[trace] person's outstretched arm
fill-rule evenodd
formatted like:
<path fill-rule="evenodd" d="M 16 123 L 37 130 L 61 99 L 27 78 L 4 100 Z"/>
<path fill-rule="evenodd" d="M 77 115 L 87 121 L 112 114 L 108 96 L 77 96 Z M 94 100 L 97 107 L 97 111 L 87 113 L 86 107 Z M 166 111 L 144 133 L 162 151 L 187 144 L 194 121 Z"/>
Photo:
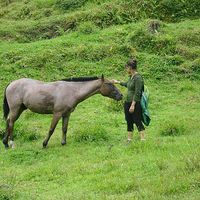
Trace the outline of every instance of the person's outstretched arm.
<path fill-rule="evenodd" d="M 127 87 L 127 82 L 123 82 L 116 80 L 113 79 L 111 82 L 114 84 L 120 84 L 122 86 Z"/>

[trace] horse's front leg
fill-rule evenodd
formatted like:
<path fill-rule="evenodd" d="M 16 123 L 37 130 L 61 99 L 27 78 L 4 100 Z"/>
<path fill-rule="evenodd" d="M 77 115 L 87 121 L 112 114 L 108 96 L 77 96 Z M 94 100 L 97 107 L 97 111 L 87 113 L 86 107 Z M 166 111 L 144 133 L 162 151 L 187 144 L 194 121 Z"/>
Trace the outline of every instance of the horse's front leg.
<path fill-rule="evenodd" d="M 66 140 L 67 134 L 68 124 L 70 116 L 70 113 L 68 113 L 68 114 L 62 117 L 62 139 L 61 144 L 64 145 L 66 144 Z"/>
<path fill-rule="evenodd" d="M 50 128 L 47 136 L 43 143 L 43 145 L 44 149 L 47 145 L 49 140 L 55 129 L 58 122 L 62 116 L 62 113 L 54 113 Z"/>

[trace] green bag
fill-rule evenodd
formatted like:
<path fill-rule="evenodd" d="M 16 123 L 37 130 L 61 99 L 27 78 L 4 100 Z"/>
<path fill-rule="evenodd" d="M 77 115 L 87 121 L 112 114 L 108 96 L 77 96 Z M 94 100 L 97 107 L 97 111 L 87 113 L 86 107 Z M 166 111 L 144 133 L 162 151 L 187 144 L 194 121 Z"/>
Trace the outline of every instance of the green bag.
<path fill-rule="evenodd" d="M 142 94 L 141 100 L 140 104 L 141 102 L 142 112 L 142 122 L 147 126 L 149 126 L 151 120 L 150 115 L 148 108 L 149 92 L 149 90 L 148 89 L 145 85 L 144 90 Z"/>

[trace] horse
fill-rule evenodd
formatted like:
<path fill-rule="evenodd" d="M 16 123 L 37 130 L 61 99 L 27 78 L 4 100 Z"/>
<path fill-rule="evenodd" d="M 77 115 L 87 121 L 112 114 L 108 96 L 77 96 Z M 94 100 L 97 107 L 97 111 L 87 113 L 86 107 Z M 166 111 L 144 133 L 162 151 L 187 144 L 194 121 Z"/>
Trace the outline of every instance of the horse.
<path fill-rule="evenodd" d="M 49 82 L 45 82 L 37 80 L 26 78 L 19 79 L 12 82 L 5 88 L 3 107 L 4 113 L 4 117 L 6 121 L 6 132 L 2 142 L 5 146 L 5 148 L 9 148 L 8 140 L 10 136 L 10 147 L 14 149 L 14 143 L 13 130 L 15 121 L 19 118 L 23 111 L 27 109 L 31 110 L 33 112 L 41 114 L 53 114 L 53 116 L 48 134 L 43 142 L 43 148 L 47 147 L 49 140 L 53 133 L 59 120 L 62 118 L 62 137 L 61 144 L 64 145 L 66 144 L 67 132 L 70 115 L 75 109 L 79 103 L 96 94 L 100 94 L 103 96 L 111 98 L 118 101 L 122 99 L 122 95 L 120 91 L 114 86 L 112 82 L 107 79 L 106 80 L 103 75 L 100 78 L 96 77 L 81 77 L 75 78 L 63 79 L 59 81 Z"/>

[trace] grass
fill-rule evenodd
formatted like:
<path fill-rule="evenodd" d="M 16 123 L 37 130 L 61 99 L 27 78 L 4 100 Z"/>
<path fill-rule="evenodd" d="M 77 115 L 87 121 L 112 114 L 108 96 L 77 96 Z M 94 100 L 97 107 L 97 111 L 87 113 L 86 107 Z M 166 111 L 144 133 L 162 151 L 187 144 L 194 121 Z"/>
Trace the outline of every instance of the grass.
<path fill-rule="evenodd" d="M 2 103 L 5 86 L 11 81 L 23 77 L 27 77 L 47 81 L 58 80 L 72 76 L 99 76 L 103 73 L 106 78 L 123 80 L 127 79 L 124 69 L 124 65 L 128 58 L 133 56 L 138 59 L 139 70 L 143 75 L 147 86 L 150 91 L 150 101 L 149 106 L 152 120 L 150 126 L 146 128 L 147 140 L 142 143 L 136 130 L 133 143 L 126 146 L 126 125 L 123 112 L 123 102 L 115 102 L 97 95 L 81 103 L 72 114 L 70 119 L 66 146 L 61 146 L 61 122 L 59 123 L 47 149 L 42 149 L 42 143 L 48 131 L 52 115 L 39 115 L 28 111 L 24 112 L 15 125 L 14 133 L 16 148 L 7 150 L 0 144 L 0 199 L 6 200 L 11 199 L 110 199 L 122 200 L 127 199 L 200 199 L 200 162 L 198 150 L 200 146 L 199 137 L 200 100 L 199 89 L 199 28 L 200 22 L 196 11 L 198 2 L 194 1 L 184 11 L 181 6 L 188 5 L 188 1 L 162 1 L 156 5 L 154 0 L 146 1 L 129 0 L 81 1 L 59 0 L 9 1 L 5 0 L 0 2 L 0 67 L 1 71 L 0 82 L 0 99 Z M 5 121 L 0 118 L 0 139 L 5 131 Z M 118 86 L 125 96 L 126 88 Z M 152 27 L 157 24 L 156 32 Z M 0 107 L 0 114 L 2 114 L 2 107 Z M 176 7 L 172 6 L 177 3 Z"/>
<path fill-rule="evenodd" d="M 1 190 L 6 192 L 8 198 L 21 199 L 53 199 L 58 198 L 76 199 L 80 198 L 85 199 L 121 199 L 125 198 L 142 199 L 162 199 L 187 198 L 191 193 L 195 194 L 195 198 L 199 197 L 199 159 L 197 150 L 200 144 L 196 139 L 199 133 L 198 120 L 199 116 L 194 114 L 195 110 L 191 109 L 187 111 L 187 116 L 183 116 L 182 110 L 186 107 L 187 103 L 188 93 L 193 93 L 196 88 L 195 82 L 193 85 L 193 90 L 187 88 L 189 83 L 179 83 L 177 88 L 160 83 L 159 85 L 161 89 L 158 92 L 157 84 L 149 84 L 152 92 L 150 105 L 152 112 L 152 124 L 147 130 L 147 141 L 143 143 L 140 142 L 137 134 L 134 135 L 134 141 L 130 146 L 125 146 L 126 128 L 122 111 L 111 110 L 106 106 L 112 102 L 100 96 L 95 96 L 80 104 L 71 117 L 68 135 L 68 144 L 64 147 L 60 146 L 61 134 L 61 124 L 59 124 L 51 140 L 47 149 L 42 149 L 42 142 L 48 130 L 51 117 L 42 115 L 32 114 L 29 112 L 23 114 L 16 125 L 16 133 L 21 132 L 16 137 L 16 149 L 7 151 L 1 146 L 0 148 L 2 153 L 1 160 L 2 169 L 1 172 Z M 164 137 L 159 130 L 168 127 L 170 123 L 166 119 L 177 122 L 174 127 L 178 128 L 185 125 L 184 134 L 175 135 L 167 134 L 169 129 L 164 129 L 166 134 Z M 33 140 L 28 138 L 32 137 L 33 133 L 40 136 Z M 168 93 L 169 88 L 173 88 L 171 95 L 171 99 Z M 179 99 L 178 91 L 181 91 L 182 100 Z M 198 101 L 192 107 L 198 108 Z M 159 100 L 157 93 L 162 93 Z M 197 94 L 196 99 L 200 98 Z M 170 98 L 166 99 L 165 95 Z M 186 122 L 191 119 L 190 123 Z"/>

